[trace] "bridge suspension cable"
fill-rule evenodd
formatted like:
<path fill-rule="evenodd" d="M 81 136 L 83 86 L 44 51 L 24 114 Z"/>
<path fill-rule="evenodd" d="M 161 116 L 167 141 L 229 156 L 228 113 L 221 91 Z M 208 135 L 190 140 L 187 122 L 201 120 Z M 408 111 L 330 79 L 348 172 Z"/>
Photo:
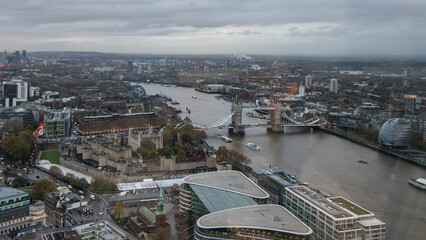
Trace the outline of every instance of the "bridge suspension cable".
<path fill-rule="evenodd" d="M 217 120 L 211 123 L 206 125 L 194 123 L 192 125 L 197 128 L 203 129 L 216 128 L 221 126 L 227 122 L 235 113 L 235 110 L 233 113 L 227 114 L 223 116 Z"/>

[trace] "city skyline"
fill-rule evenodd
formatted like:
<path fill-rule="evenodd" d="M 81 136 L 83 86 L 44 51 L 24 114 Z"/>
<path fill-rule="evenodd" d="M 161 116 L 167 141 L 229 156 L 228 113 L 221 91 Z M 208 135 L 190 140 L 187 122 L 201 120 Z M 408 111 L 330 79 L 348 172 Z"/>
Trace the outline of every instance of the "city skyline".
<path fill-rule="evenodd" d="M 346 1 L 322 1 L 313 3 L 306 1 L 271 1 L 258 2 L 254 1 L 234 2 L 218 1 L 214 2 L 202 1 L 160 1 L 152 2 L 126 1 L 118 3 L 111 1 L 86 2 L 82 1 L 63 2 L 37 1 L 26 1 L 19 4 L 12 2 L 4 2 L 0 11 L 2 23 L 0 30 L 3 36 L 0 40 L 0 46 L 8 50 L 27 48 L 33 51 L 93 51 L 114 53 L 167 54 L 233 54 L 300 55 L 305 56 L 386 55 L 425 56 L 426 52 L 422 41 L 426 36 L 422 23 L 426 20 L 424 14 L 426 3 L 419 1 Z"/>

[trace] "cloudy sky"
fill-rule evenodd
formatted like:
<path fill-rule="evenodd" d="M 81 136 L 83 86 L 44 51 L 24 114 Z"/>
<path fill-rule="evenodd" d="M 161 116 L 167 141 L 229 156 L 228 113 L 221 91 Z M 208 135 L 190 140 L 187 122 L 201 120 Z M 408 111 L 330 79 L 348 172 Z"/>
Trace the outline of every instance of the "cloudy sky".
<path fill-rule="evenodd" d="M 93 51 L 123 53 L 196 54 L 233 54 L 237 53 L 254 54 L 317 55 L 426 55 L 426 0 L 206 0 L 71 0 L 0 0 L 0 49 L 12 50 L 23 49 L 30 51 L 58 50 Z"/>

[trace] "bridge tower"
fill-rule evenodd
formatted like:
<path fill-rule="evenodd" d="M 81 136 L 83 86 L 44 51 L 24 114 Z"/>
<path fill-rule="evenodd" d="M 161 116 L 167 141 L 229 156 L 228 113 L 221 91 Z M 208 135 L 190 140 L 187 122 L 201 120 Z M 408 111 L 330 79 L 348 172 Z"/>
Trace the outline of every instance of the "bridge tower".
<path fill-rule="evenodd" d="M 231 112 L 235 113 L 232 116 L 232 124 L 233 128 L 229 128 L 228 131 L 230 134 L 243 135 L 245 134 L 245 130 L 243 125 L 242 124 L 242 102 L 237 99 L 235 99 L 232 103 L 232 108 Z"/>
<path fill-rule="evenodd" d="M 274 132 L 284 132 L 284 128 L 281 115 L 281 104 L 277 103 L 274 107 L 274 110 L 271 111 L 271 115 L 270 115 L 272 122 L 272 126 L 271 131 Z"/>

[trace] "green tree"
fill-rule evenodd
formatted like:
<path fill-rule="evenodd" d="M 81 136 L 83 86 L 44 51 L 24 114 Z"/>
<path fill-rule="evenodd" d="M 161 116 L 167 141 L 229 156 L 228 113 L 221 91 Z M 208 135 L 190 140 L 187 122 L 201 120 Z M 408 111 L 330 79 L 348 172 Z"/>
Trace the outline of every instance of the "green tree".
<path fill-rule="evenodd" d="M 177 134 L 179 130 L 176 128 L 172 126 L 165 126 L 163 130 L 163 142 L 165 146 L 175 144 L 173 143 L 177 141 Z"/>
<path fill-rule="evenodd" d="M 58 177 L 62 177 L 63 175 L 63 173 L 61 169 L 57 166 L 52 166 L 50 167 L 48 172 L 53 175 Z"/>
<path fill-rule="evenodd" d="M 181 137 L 183 143 L 191 143 L 193 141 L 193 137 L 188 133 L 186 132 L 182 134 Z"/>
<path fill-rule="evenodd" d="M 45 194 L 56 190 L 56 187 L 53 181 L 47 178 L 44 178 L 36 183 L 33 187 L 32 191 L 31 192 L 31 197 L 36 200 L 44 200 Z"/>
<path fill-rule="evenodd" d="M 177 152 L 177 156 L 182 159 L 185 158 L 186 158 L 187 153 L 186 152 L 184 149 L 180 148 L 179 149 Z"/>
<path fill-rule="evenodd" d="M 112 192 L 117 190 L 117 188 L 115 184 L 109 180 L 105 178 L 95 178 L 90 185 L 90 190 L 98 192 Z"/>
<path fill-rule="evenodd" d="M 113 207 L 114 212 L 113 214 L 116 219 L 117 217 L 120 222 L 121 216 L 125 214 L 124 209 L 124 203 L 122 201 L 118 201 L 118 203 L 117 201 Z"/>
<path fill-rule="evenodd" d="M 227 161 L 237 164 L 247 165 L 251 163 L 251 160 L 244 155 L 234 150 L 228 150 L 226 147 L 222 146 L 220 147 L 219 147 L 217 152 L 216 155 L 216 161 Z"/>
<path fill-rule="evenodd" d="M 143 158 L 150 159 L 157 157 L 157 152 L 155 143 L 150 139 L 143 139 L 141 142 L 140 146 L 137 150 L 137 152 L 141 154 Z"/>

